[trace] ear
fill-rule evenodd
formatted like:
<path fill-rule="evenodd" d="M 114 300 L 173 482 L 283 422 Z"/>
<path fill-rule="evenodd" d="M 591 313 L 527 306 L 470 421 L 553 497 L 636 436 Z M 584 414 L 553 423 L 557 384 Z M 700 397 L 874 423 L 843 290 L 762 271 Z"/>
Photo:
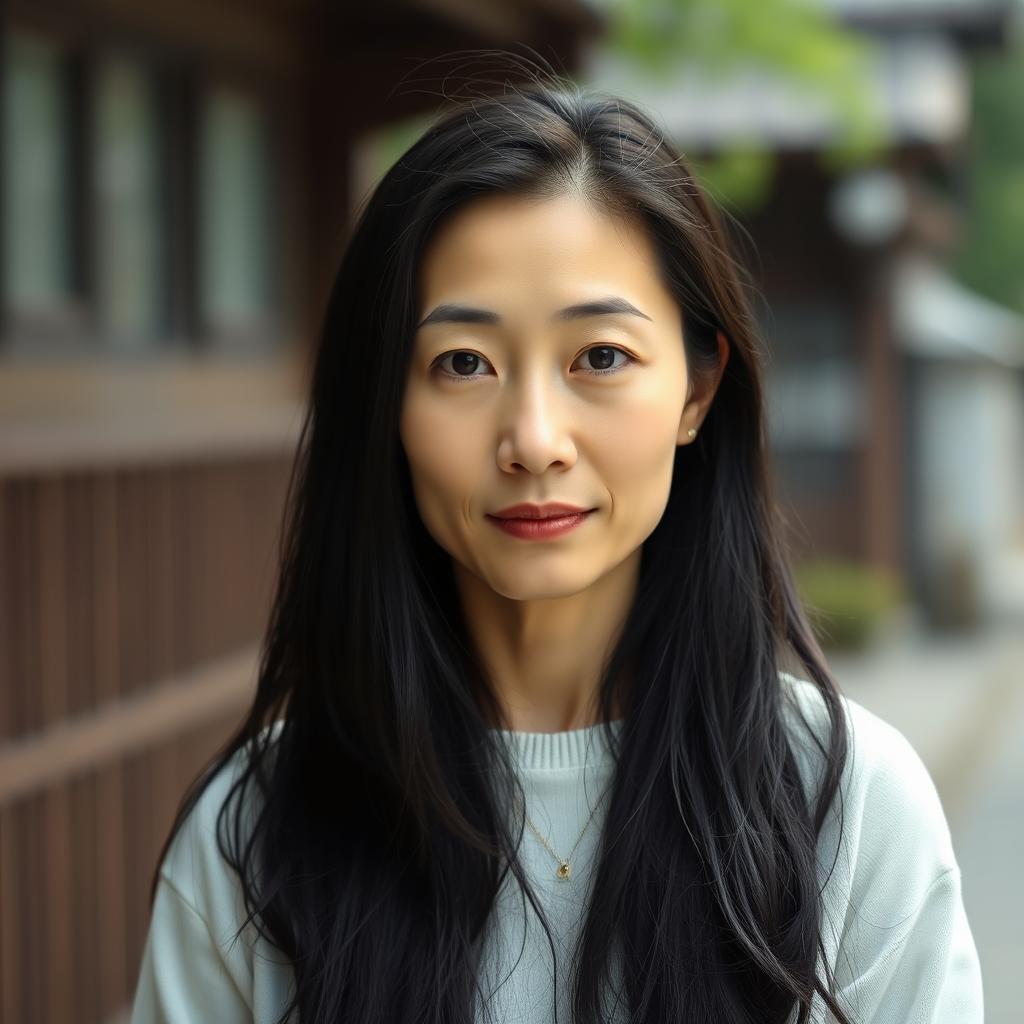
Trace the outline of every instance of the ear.
<path fill-rule="evenodd" d="M 677 444 L 689 444 L 696 440 L 696 436 L 690 437 L 689 430 L 699 430 L 716 394 L 729 358 L 730 348 L 728 340 L 722 331 L 718 329 L 716 333 L 718 352 L 718 364 L 714 374 L 709 377 L 694 378 L 693 386 L 682 411 L 677 438 Z"/>

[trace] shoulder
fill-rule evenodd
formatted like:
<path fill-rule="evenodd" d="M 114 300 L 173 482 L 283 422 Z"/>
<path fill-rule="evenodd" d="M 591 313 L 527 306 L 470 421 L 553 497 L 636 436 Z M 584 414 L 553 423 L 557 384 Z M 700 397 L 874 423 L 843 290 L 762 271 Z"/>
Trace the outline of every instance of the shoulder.
<path fill-rule="evenodd" d="M 946 816 L 932 777 L 914 747 L 900 730 L 846 695 L 839 694 L 841 717 L 848 741 L 848 753 L 837 798 L 833 803 L 831 823 L 837 836 L 841 834 L 844 855 L 850 858 L 856 881 L 864 882 L 887 873 L 887 865 L 903 872 L 903 888 L 915 883 L 925 889 L 943 874 L 957 866 Z M 785 716 L 793 728 L 794 748 L 806 781 L 813 783 L 819 776 L 825 760 L 819 747 L 826 747 L 831 724 L 826 699 L 814 682 L 782 672 Z"/>
<path fill-rule="evenodd" d="M 822 898 L 821 950 L 834 972 L 839 1002 L 854 1020 L 953 1021 L 974 1024 L 984 1017 L 979 959 L 962 900 L 961 877 L 942 804 L 930 774 L 910 742 L 898 729 L 844 694 L 837 703 L 848 740 L 848 755 L 839 787 L 817 838 L 817 856 Z M 783 704 L 794 731 L 794 746 L 801 769 L 809 782 L 820 773 L 831 724 L 828 702 L 814 682 L 783 674 Z"/>
<path fill-rule="evenodd" d="M 237 785 L 246 769 L 252 746 L 246 745 L 235 752 L 207 781 L 199 796 L 175 833 L 160 868 L 162 878 L 178 897 L 203 918 L 212 931 L 235 933 L 245 915 L 242 911 L 241 885 L 236 873 L 222 851 L 221 842 L 226 840 L 233 845 L 235 819 L 244 827 L 250 825 L 257 809 L 253 798 L 254 788 L 251 784 L 241 788 Z M 280 732 L 281 722 L 276 722 L 262 731 L 258 740 L 273 745 Z"/>
<path fill-rule="evenodd" d="M 257 925 L 249 919 L 239 878 L 221 851 L 218 836 L 220 813 L 233 794 L 253 748 L 247 743 L 205 778 L 199 795 L 175 832 L 159 867 L 159 877 L 132 1006 L 132 1024 L 159 1020 L 171 1023 L 214 1020 L 230 1024 L 276 1019 L 267 1015 L 267 1000 L 276 1005 L 277 994 L 287 992 L 288 964 L 258 933 Z M 275 740 L 274 728 L 262 730 L 256 741 Z M 232 814 L 226 814 L 228 829 L 230 834 Z"/>

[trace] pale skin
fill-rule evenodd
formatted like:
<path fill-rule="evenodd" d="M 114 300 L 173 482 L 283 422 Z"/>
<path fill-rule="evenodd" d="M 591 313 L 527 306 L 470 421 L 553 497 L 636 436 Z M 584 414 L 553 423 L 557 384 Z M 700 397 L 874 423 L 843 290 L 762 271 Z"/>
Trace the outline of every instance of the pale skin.
<path fill-rule="evenodd" d="M 450 554 L 467 627 L 513 730 L 556 733 L 596 723 L 599 676 L 635 597 L 643 542 L 657 526 L 669 498 L 676 446 L 691 443 L 689 428 L 701 428 L 730 354 L 725 336 L 718 334 L 719 364 L 713 380 L 689 378 L 684 351 L 681 309 L 658 275 L 653 243 L 639 221 L 610 218 L 576 196 L 537 200 L 496 194 L 466 204 L 433 238 L 420 267 L 418 323 L 444 303 L 497 313 L 497 322 L 434 322 L 418 327 L 405 386 L 400 430 L 419 512 L 431 537 Z M 539 541 L 508 536 L 485 515 L 522 501 L 561 501 L 597 510 L 566 535 Z M 554 314 L 568 306 L 613 297 L 624 299 L 644 315 L 618 312 L 559 319 Z"/>

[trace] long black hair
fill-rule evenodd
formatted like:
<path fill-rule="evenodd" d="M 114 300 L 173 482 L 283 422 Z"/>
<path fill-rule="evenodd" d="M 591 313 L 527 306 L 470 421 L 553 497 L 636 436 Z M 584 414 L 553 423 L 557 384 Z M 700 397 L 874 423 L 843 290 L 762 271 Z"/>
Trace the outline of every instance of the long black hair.
<path fill-rule="evenodd" d="M 522 834 L 504 812 L 522 794 L 510 752 L 491 729 L 505 720 L 465 629 L 449 556 L 429 536 L 417 512 L 398 426 L 417 307 L 417 266 L 434 230 L 475 196 L 582 194 L 604 211 L 636 218 L 653 239 L 664 278 L 680 304 L 688 374 L 710 374 L 718 367 L 717 331 L 727 338 L 731 354 L 696 442 L 677 447 L 671 492 L 662 519 L 643 545 L 637 596 L 599 682 L 600 719 L 616 763 L 589 906 L 571 967 L 572 1017 L 588 1024 L 607 1019 L 608 999 L 627 1006 L 635 1022 L 778 1022 L 807 1019 L 816 992 L 843 1024 L 830 967 L 816 973 L 822 918 L 815 843 L 838 790 L 848 751 L 841 698 L 795 590 L 772 492 L 763 405 L 761 351 L 748 284 L 718 215 L 653 117 L 628 101 L 587 89 L 535 64 L 526 85 L 469 93 L 445 110 L 387 172 L 361 209 L 333 285 L 312 367 L 309 402 L 287 496 L 276 594 L 260 657 L 257 693 L 243 723 L 186 792 L 160 858 L 213 775 L 244 747 L 245 767 L 234 788 L 217 819 L 220 850 L 240 877 L 250 922 L 294 964 L 296 992 L 283 1017 L 315 1022 L 468 1024 L 474 1019 L 484 927 L 508 871 L 512 871 L 551 938 L 551 929 L 516 856 Z M 788 656 L 821 693 L 829 723 L 816 792 L 801 782 L 791 734 L 785 727 L 780 667 Z M 626 711 L 620 736 L 609 723 L 618 707 Z M 612 985 L 615 959 L 626 966 L 622 986 Z"/>

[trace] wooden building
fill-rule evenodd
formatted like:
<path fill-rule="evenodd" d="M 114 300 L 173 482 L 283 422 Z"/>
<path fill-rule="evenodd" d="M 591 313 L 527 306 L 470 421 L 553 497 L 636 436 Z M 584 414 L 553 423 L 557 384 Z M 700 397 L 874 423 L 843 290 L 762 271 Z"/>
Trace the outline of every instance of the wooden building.
<path fill-rule="evenodd" d="M 373 127 L 438 108 L 448 64 L 427 59 L 525 43 L 570 72 L 601 19 L 581 0 L 407 0 L 358 5 L 316 0 L 153 0 L 9 0 L 3 10 L 0 311 L 0 1019 L 19 1024 L 105 1023 L 122 1015 L 131 997 L 148 921 L 148 887 L 158 850 L 185 784 L 235 724 L 251 693 L 273 579 L 284 490 L 300 423 L 307 354 L 348 229 L 352 147 Z"/>
<path fill-rule="evenodd" d="M 1012 20 L 1012 5 L 1004 0 L 826 0 L 828 9 L 874 44 L 874 55 L 855 86 L 868 98 L 884 138 L 883 150 L 864 166 L 843 167 L 822 157 L 841 132 L 841 120 L 813 89 L 751 66 L 732 76 L 710 78 L 683 63 L 671 76 L 643 81 L 616 56 L 595 49 L 585 63 L 583 78 L 638 100 L 658 112 L 679 148 L 699 161 L 737 147 L 758 146 L 772 154 L 774 166 L 764 202 L 736 214 L 736 238 L 764 301 L 759 311 L 768 348 L 766 379 L 772 451 L 796 558 L 836 557 L 894 571 L 907 581 L 910 599 L 926 609 L 942 603 L 932 590 L 954 582 L 931 571 L 918 540 L 927 511 L 913 463 L 919 452 L 914 430 L 916 392 L 909 384 L 908 356 L 917 341 L 903 330 L 897 311 L 916 297 L 900 293 L 910 280 L 900 269 L 923 259 L 940 266 L 956 244 L 965 210 L 964 189 L 970 146 L 971 84 L 967 57 L 973 50 L 1004 48 Z"/>

